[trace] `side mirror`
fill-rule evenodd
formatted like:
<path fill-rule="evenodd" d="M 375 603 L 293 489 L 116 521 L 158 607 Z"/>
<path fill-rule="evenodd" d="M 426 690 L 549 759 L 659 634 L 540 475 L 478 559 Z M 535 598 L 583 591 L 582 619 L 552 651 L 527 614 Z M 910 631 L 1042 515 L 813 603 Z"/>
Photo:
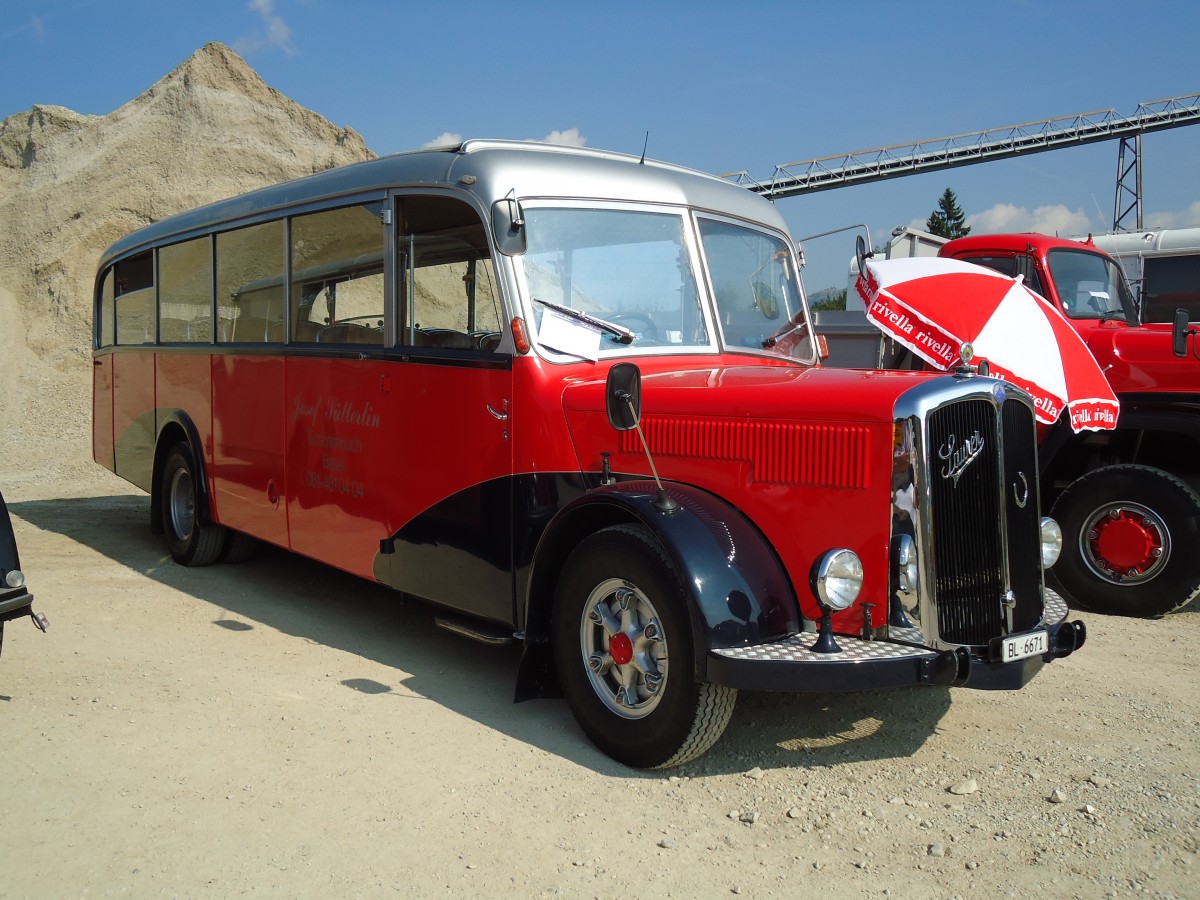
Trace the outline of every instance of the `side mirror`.
<path fill-rule="evenodd" d="M 520 204 L 512 195 L 493 202 L 491 210 L 493 230 L 499 251 L 507 256 L 522 255 L 526 250 L 525 222 Z"/>
<path fill-rule="evenodd" d="M 606 384 L 606 405 L 608 418 L 611 426 L 618 431 L 628 431 L 637 428 L 640 421 L 641 401 L 641 377 L 640 370 L 634 363 L 617 363 L 612 366 L 608 374 Z"/>
<path fill-rule="evenodd" d="M 1173 351 L 1177 357 L 1186 357 L 1188 350 L 1189 318 L 1188 309 L 1178 308 L 1174 314 L 1172 331 Z"/>
<path fill-rule="evenodd" d="M 865 276 L 865 269 L 866 261 L 874 256 L 873 252 L 868 252 L 866 242 L 862 235 L 857 235 L 855 242 L 855 256 L 859 274 Z"/>

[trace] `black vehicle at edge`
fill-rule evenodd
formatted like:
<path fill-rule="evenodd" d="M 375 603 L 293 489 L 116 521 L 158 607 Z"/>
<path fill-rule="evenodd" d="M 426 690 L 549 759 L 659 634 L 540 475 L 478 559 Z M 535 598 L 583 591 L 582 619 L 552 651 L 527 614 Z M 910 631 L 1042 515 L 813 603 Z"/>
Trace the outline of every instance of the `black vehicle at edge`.
<path fill-rule="evenodd" d="M 21 569 L 14 532 L 8 510 L 2 495 L 0 493 L 0 653 L 3 645 L 4 626 L 7 621 L 27 616 L 31 617 L 40 630 L 45 631 L 47 624 L 45 617 L 32 609 L 33 596 L 26 587 L 23 573 Z"/>

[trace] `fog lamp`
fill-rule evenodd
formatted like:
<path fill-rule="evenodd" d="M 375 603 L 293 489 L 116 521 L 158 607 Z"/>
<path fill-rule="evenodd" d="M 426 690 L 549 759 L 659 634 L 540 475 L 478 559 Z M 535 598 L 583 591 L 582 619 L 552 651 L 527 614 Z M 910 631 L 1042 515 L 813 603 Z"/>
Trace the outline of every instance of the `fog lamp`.
<path fill-rule="evenodd" d="M 1059 557 L 1062 546 L 1062 532 L 1060 526 L 1053 518 L 1043 517 L 1040 524 L 1042 568 L 1049 568 L 1054 565 Z"/>
<path fill-rule="evenodd" d="M 5 579 L 6 585 L 11 588 L 22 588 L 25 584 L 25 577 L 22 571 L 18 569 L 13 569 L 6 574 Z"/>
<path fill-rule="evenodd" d="M 834 549 L 826 552 L 817 563 L 813 577 L 813 589 L 822 607 L 832 610 L 843 610 L 852 605 L 861 590 L 863 578 L 863 569 L 860 559 L 853 551 L 846 549 Z"/>

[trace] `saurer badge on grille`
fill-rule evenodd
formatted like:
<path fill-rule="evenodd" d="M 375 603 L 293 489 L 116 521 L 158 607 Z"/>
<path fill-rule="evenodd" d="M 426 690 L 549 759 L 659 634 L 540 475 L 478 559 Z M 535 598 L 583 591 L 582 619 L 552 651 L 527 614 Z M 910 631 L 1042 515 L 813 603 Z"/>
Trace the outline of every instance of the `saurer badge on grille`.
<path fill-rule="evenodd" d="M 945 443 L 939 447 L 938 454 L 939 458 L 945 462 L 940 473 L 944 479 L 950 479 L 953 485 L 957 486 L 958 481 L 962 474 L 982 451 L 985 445 L 984 439 L 977 429 L 973 434 L 959 446 L 957 435 L 951 434 Z"/>

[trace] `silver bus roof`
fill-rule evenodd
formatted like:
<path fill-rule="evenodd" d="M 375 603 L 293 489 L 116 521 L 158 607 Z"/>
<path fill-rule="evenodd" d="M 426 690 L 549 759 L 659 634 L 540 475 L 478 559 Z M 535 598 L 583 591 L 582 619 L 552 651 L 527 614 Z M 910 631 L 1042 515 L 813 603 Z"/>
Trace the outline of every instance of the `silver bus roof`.
<path fill-rule="evenodd" d="M 144 227 L 115 242 L 101 257 L 100 268 L 130 253 L 217 230 L 247 225 L 310 207 L 331 205 L 339 199 L 374 194 L 393 188 L 425 187 L 464 190 L 476 196 L 484 209 L 505 196 L 514 195 L 519 199 L 564 198 L 587 200 L 620 200 L 693 206 L 761 223 L 787 233 L 783 220 L 770 202 L 741 186 L 696 170 L 616 152 L 533 142 L 472 139 L 452 147 L 403 152 L 344 166 L 260 189 L 182 213 Z"/>

